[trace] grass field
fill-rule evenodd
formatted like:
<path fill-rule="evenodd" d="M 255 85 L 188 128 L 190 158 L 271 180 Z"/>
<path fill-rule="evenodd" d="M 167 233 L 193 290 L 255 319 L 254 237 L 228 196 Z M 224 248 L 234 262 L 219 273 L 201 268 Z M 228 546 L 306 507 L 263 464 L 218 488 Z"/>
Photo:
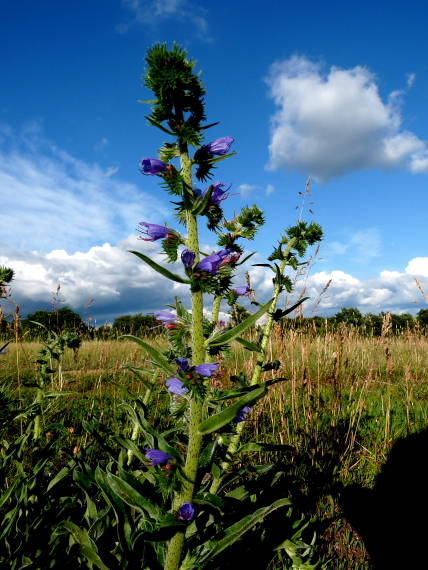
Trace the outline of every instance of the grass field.
<path fill-rule="evenodd" d="M 268 396 L 252 409 L 247 425 L 246 439 L 292 446 L 297 452 L 289 458 L 288 482 L 309 516 L 313 516 L 313 527 L 317 533 L 318 556 L 330 569 L 371 569 L 363 541 L 344 515 L 343 498 L 345 490 L 350 488 L 369 489 L 373 487 L 395 441 L 426 429 L 428 413 L 428 337 L 412 334 L 393 337 L 366 338 L 353 334 L 352 330 L 317 337 L 309 331 L 288 331 L 284 334 L 277 328 L 270 340 L 271 361 L 280 360 L 279 369 L 265 373 L 265 378 L 286 377 L 288 381 L 273 386 Z M 81 428 L 82 420 L 92 415 L 111 427 L 129 436 L 131 430 L 122 403 L 127 394 L 144 394 L 145 389 L 125 365 L 130 365 L 150 369 L 146 356 L 134 343 L 127 341 L 85 341 L 77 353 L 67 351 L 53 379 L 55 389 L 73 393 L 52 400 L 45 412 L 44 424 L 62 422 L 69 430 L 62 443 L 68 450 L 85 447 L 89 435 Z M 41 345 L 37 343 L 10 344 L 8 354 L 0 359 L 0 382 L 23 401 L 32 399 L 33 388 L 26 386 L 36 375 L 35 357 Z M 254 355 L 235 344 L 225 359 L 215 381 L 224 388 L 230 385 L 230 375 L 251 371 L 254 364 Z M 161 425 L 168 402 L 160 390 L 150 401 L 151 417 Z M 260 461 L 259 453 L 254 452 L 248 460 Z M 281 459 L 272 453 L 269 461 Z M 159 376 L 159 385 L 163 384 L 165 377 Z M 18 424 L 12 429 L 19 431 Z"/>

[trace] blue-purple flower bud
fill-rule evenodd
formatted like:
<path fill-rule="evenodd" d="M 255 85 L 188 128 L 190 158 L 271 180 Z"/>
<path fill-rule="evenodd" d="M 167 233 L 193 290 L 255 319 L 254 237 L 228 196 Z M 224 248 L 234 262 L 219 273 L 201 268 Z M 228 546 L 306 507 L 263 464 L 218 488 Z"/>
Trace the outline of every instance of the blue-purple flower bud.
<path fill-rule="evenodd" d="M 189 521 L 193 520 L 195 513 L 195 509 L 192 504 L 192 503 L 188 502 L 184 502 L 179 508 L 179 519 L 183 521 Z"/>
<path fill-rule="evenodd" d="M 246 407 L 242 408 L 235 418 L 232 421 L 236 423 L 239 423 L 244 421 L 248 418 L 245 417 L 251 412 L 251 408 L 247 406 L 244 406 Z"/>
<path fill-rule="evenodd" d="M 186 270 L 190 270 L 193 266 L 195 261 L 195 253 L 190 250 L 186 249 L 182 252 L 181 257 L 184 266 Z"/>
<path fill-rule="evenodd" d="M 166 324 L 176 323 L 177 321 L 177 316 L 173 313 L 169 311 L 165 310 L 161 310 L 161 311 L 154 313 L 154 318 L 155 316 L 156 320 L 160 321 Z"/>
<path fill-rule="evenodd" d="M 199 262 L 196 269 L 210 273 L 217 273 L 221 264 L 223 263 L 224 259 L 231 255 L 234 251 L 230 249 L 222 250 L 216 253 L 206 257 Z"/>
<path fill-rule="evenodd" d="M 211 377 L 214 372 L 218 369 L 219 365 L 218 363 L 202 363 L 204 364 L 197 365 L 192 368 L 199 374 L 206 377 Z"/>
<path fill-rule="evenodd" d="M 207 150 L 210 154 L 215 155 L 221 156 L 227 154 L 234 140 L 232 137 L 222 137 L 211 142 L 204 146 L 203 148 Z"/>
<path fill-rule="evenodd" d="M 143 238 L 139 238 L 145 241 L 155 241 L 159 239 L 162 239 L 174 234 L 173 230 L 167 227 L 155 224 L 151 224 L 146 222 L 140 222 L 139 225 L 145 229 L 139 229 L 140 232 L 148 236 L 149 237 Z"/>
<path fill-rule="evenodd" d="M 232 289 L 232 291 L 236 293 L 237 295 L 242 296 L 248 294 L 250 291 L 250 287 L 247 285 L 243 286 L 239 286 Z"/>
<path fill-rule="evenodd" d="M 179 357 L 175 359 L 175 361 L 177 364 L 180 371 L 185 371 L 189 370 L 190 366 L 188 359 L 183 357 Z"/>
<path fill-rule="evenodd" d="M 185 387 L 183 382 L 179 379 L 175 377 L 166 381 L 166 386 L 168 387 L 168 391 L 176 395 L 183 396 L 187 393 L 188 393 L 188 389 Z"/>
<path fill-rule="evenodd" d="M 145 457 L 150 460 L 150 465 L 152 466 L 159 465 L 163 465 L 167 463 L 171 458 L 172 460 L 172 456 L 167 453 L 157 449 L 148 449 L 145 454 Z"/>
<path fill-rule="evenodd" d="M 166 170 L 167 164 L 161 160 L 152 158 L 146 158 L 141 160 L 142 172 L 146 175 L 155 175 L 160 174 Z"/>

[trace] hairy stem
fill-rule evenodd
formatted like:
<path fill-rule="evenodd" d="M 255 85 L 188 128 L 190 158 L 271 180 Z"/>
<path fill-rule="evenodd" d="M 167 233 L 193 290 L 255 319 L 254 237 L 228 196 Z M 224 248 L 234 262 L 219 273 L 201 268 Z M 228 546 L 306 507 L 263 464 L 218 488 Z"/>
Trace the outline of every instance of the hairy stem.
<path fill-rule="evenodd" d="M 203 436 L 197 431 L 202 418 L 204 403 L 194 396 L 190 403 L 189 435 L 187 453 L 184 469 L 184 480 L 181 490 L 176 495 L 173 502 L 173 511 L 177 511 L 184 502 L 192 502 L 194 488 Z M 192 364 L 195 365 L 203 363 L 205 359 L 205 351 L 203 331 L 203 296 L 201 291 L 192 291 L 192 326 L 191 330 Z M 165 570 L 177 570 L 180 565 L 184 543 L 184 532 L 177 532 L 169 542 L 165 566 Z M 195 252 L 197 263 L 199 259 L 199 242 L 197 218 L 188 211 L 186 220 L 188 233 L 187 248 Z M 191 163 L 187 153 L 181 152 L 181 158 L 182 176 L 185 183 L 191 190 L 192 186 Z"/>
<path fill-rule="evenodd" d="M 260 347 L 261 349 L 260 357 L 258 359 L 249 384 L 252 385 L 259 383 L 267 354 L 267 349 L 274 321 L 272 315 L 276 309 L 279 295 L 282 290 L 282 286 L 280 282 L 275 282 L 274 291 L 271 305 L 267 313 L 267 319 L 264 328 Z M 237 423 L 236 432 L 231 439 L 226 454 L 226 460 L 221 465 L 224 472 L 228 471 L 231 465 L 234 456 L 238 448 L 242 433 L 245 427 L 246 421 Z M 284 259 L 280 263 L 280 272 L 282 276 L 288 262 L 287 257 L 295 243 L 295 239 L 291 239 L 288 243 L 283 255 Z M 221 477 L 213 480 L 210 490 L 214 495 L 219 489 L 221 482 Z"/>

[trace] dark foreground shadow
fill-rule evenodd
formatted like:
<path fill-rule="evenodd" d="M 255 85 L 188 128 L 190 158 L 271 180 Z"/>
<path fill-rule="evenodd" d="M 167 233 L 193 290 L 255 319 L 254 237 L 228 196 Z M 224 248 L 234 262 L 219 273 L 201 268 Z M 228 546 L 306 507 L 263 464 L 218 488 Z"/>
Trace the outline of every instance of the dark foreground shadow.
<path fill-rule="evenodd" d="M 348 487 L 343 491 L 342 506 L 346 517 L 363 539 L 372 561 L 374 570 L 421 570 L 428 567 L 427 545 L 428 537 L 428 429 L 399 440 L 394 444 L 386 462 L 376 480 L 375 486 L 372 490 L 354 486 Z"/>

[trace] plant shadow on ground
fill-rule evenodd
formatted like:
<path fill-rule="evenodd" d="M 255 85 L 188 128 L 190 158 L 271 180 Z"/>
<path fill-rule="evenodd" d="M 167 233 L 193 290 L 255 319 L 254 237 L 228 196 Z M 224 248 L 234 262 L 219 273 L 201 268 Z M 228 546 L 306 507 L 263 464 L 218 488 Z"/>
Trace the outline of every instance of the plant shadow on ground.
<path fill-rule="evenodd" d="M 375 570 L 417 569 L 426 567 L 426 517 L 428 510 L 428 497 L 426 459 L 426 450 L 428 446 L 428 429 L 398 440 L 393 446 L 385 463 L 376 479 L 373 489 L 368 489 L 354 484 L 344 489 L 341 501 L 345 516 L 363 539 Z"/>

